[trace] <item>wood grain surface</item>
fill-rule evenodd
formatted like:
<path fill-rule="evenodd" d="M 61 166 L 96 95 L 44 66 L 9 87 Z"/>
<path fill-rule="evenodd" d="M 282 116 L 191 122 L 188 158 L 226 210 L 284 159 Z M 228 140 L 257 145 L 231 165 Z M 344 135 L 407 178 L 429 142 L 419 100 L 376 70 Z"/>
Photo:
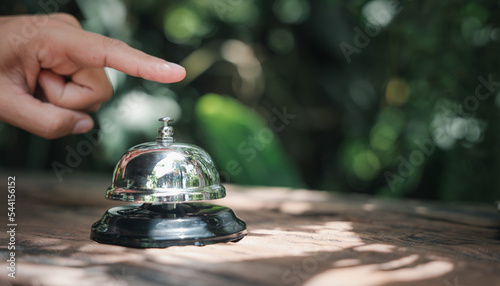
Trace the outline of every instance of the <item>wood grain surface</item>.
<path fill-rule="evenodd" d="M 7 174 L 0 174 L 0 182 L 4 182 L 0 211 L 0 269 L 0 285 L 227 285 L 428 285 L 451 286 L 500 285 L 500 217 L 494 205 L 446 204 L 405 200 L 385 200 L 359 195 L 279 188 L 227 186 L 227 198 L 211 202 L 230 207 L 248 224 L 249 235 L 239 242 L 213 245 L 201 247 L 189 246 L 160 249 L 137 249 L 99 244 L 89 239 L 91 224 L 100 218 L 107 208 L 122 204 L 104 199 L 104 192 L 110 180 L 107 176 L 87 174 L 72 174 L 59 183 L 53 174 L 14 173 L 17 182 L 16 197 L 16 279 L 7 277 L 8 241 L 6 194 Z"/>

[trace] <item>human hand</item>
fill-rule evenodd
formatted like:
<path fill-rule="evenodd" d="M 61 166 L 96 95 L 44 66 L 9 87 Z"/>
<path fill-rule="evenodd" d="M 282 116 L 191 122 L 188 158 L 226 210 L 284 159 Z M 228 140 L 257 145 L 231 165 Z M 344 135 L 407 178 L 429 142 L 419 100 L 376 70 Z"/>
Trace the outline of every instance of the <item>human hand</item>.
<path fill-rule="evenodd" d="M 0 17 L 0 100 L 0 120 L 21 128 L 39 136 L 51 139 L 66 135 L 88 132 L 93 126 L 93 121 L 87 113 L 95 111 L 112 96 L 112 89 L 103 68 L 110 67 L 131 75 L 158 82 L 167 83 L 181 81 L 185 76 L 185 70 L 180 66 L 146 54 L 130 47 L 123 42 L 83 30 L 76 18 L 67 14 L 52 14 L 48 15 Z"/>

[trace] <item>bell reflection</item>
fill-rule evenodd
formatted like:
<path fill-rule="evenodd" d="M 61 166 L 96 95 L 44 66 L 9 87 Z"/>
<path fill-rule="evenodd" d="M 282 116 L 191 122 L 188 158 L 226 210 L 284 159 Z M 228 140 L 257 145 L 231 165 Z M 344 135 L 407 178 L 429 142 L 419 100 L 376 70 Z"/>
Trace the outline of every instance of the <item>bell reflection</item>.
<path fill-rule="evenodd" d="M 226 189 L 220 183 L 219 174 L 212 159 L 207 152 L 197 146 L 183 143 L 174 143 L 173 128 L 167 124 L 173 120 L 169 118 L 159 118 L 164 124 L 158 131 L 159 135 L 155 142 L 140 144 L 132 148 L 122 156 L 115 169 L 111 186 L 106 190 L 106 198 L 120 201 L 144 203 L 140 206 L 134 205 L 115 207 L 108 210 L 101 219 L 92 226 L 91 239 L 103 243 L 142 248 L 149 247 L 166 247 L 176 245 L 203 245 L 223 242 L 240 241 L 247 233 L 245 223 L 237 217 L 231 209 L 224 207 L 200 202 L 198 201 L 224 198 Z"/>

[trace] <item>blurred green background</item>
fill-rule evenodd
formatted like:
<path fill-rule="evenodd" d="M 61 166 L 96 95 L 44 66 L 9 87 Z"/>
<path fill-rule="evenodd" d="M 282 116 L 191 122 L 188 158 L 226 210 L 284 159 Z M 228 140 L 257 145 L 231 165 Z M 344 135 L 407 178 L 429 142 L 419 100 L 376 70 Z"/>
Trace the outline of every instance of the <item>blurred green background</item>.
<path fill-rule="evenodd" d="M 109 174 L 120 157 L 130 146 L 155 139 L 158 125 L 157 118 L 168 115 L 176 119 L 175 129 L 177 141 L 196 144 L 204 148 L 212 155 L 225 182 L 249 185 L 268 185 L 375 194 L 380 196 L 407 197 L 453 201 L 494 201 L 499 199 L 500 145 L 499 119 L 500 97 L 500 1 L 459 1 L 319 0 L 188 0 L 180 1 L 145 0 L 9 1 L 0 3 L 1 15 L 66 12 L 78 17 L 84 29 L 119 39 L 150 54 L 181 64 L 187 69 L 187 78 L 180 83 L 165 85 L 127 76 L 113 70 L 107 70 L 116 95 L 95 114 L 96 130 L 86 135 L 71 136 L 51 141 L 39 138 L 0 122 L 0 168 L 8 170 L 47 170 L 60 179 L 72 172 L 104 172 Z M 75 151 L 80 159 L 67 160 Z"/>

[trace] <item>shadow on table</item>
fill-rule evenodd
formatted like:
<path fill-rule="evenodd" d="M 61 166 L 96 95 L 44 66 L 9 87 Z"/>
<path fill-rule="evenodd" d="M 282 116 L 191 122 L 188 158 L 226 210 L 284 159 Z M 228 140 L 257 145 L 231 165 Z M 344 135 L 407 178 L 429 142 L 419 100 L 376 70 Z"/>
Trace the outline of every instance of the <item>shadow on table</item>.
<path fill-rule="evenodd" d="M 287 231 L 308 233 L 312 236 L 308 243 L 315 243 L 319 246 L 316 251 L 307 251 L 301 255 L 281 257 L 250 262 L 265 264 L 281 264 L 285 266 L 280 277 L 274 277 L 277 284 L 290 285 L 440 285 L 448 286 L 487 285 L 500 285 L 499 265 L 500 261 L 500 243 L 498 236 L 500 229 L 498 213 L 457 207 L 416 204 L 391 205 L 399 202 L 377 204 L 371 202 L 352 205 L 333 214 L 328 214 L 324 211 L 315 212 L 313 208 L 300 214 L 291 215 L 290 220 L 296 222 L 295 227 Z"/>
<path fill-rule="evenodd" d="M 468 220 L 461 217 L 453 221 L 454 208 L 440 209 L 439 217 L 436 210 L 428 210 L 428 214 L 418 213 L 408 208 L 403 211 L 378 208 L 367 211 L 352 206 L 334 214 L 306 212 L 292 215 L 270 210 L 256 216 L 254 212 L 239 212 L 251 227 L 248 239 L 252 244 L 269 245 L 270 252 L 275 251 L 274 257 L 258 258 L 242 261 L 204 264 L 194 263 L 187 267 L 178 265 L 158 266 L 157 270 L 151 270 L 151 264 L 158 260 L 155 253 L 148 257 L 146 266 L 115 265 L 114 271 L 125 271 L 131 277 L 157 285 L 164 283 L 171 285 L 381 285 L 441 285 L 446 286 L 499 285 L 498 267 L 500 259 L 500 242 L 496 238 L 499 229 L 496 223 L 471 224 L 477 218 L 468 213 Z M 242 275 L 241 269 L 246 269 L 248 275 Z M 141 250 L 127 250 L 133 252 Z"/>
<path fill-rule="evenodd" d="M 233 192 L 231 201 L 224 201 L 249 225 L 249 235 L 240 242 L 202 247 L 198 252 L 196 248 L 136 249 L 96 244 L 88 239 L 91 223 L 100 218 L 106 207 L 95 203 L 97 194 L 72 200 L 54 201 L 48 192 L 53 189 L 47 187 L 45 194 L 27 198 L 19 197 L 19 217 L 26 217 L 20 229 L 18 256 L 20 260 L 19 279 L 9 281 L 0 276 L 0 285 L 60 285 L 71 280 L 71 285 L 324 285 L 438 285 L 447 286 L 500 285 L 499 267 L 500 263 L 499 218 L 494 209 L 470 206 L 453 206 L 407 201 L 383 201 L 365 197 L 340 196 L 334 197 L 319 192 L 279 191 L 263 196 L 264 189 L 254 192 Z M 0 252 L 3 262 L 8 250 L 1 247 Z M 266 198 L 259 202 L 256 198 Z M 88 187 L 82 183 L 83 190 Z"/>

